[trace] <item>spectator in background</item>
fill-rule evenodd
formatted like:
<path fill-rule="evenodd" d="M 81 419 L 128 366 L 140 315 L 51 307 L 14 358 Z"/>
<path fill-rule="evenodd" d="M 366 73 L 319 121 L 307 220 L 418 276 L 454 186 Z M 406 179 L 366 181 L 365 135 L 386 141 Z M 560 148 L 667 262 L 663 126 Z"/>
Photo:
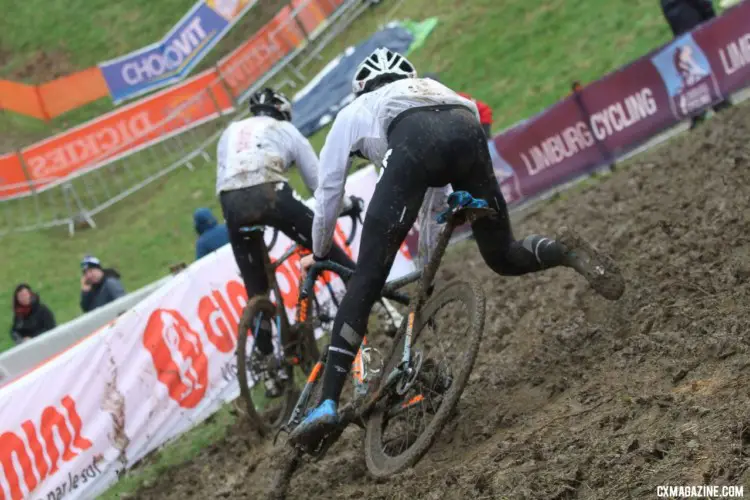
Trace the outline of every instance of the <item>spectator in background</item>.
<path fill-rule="evenodd" d="M 476 99 L 465 93 L 457 92 L 460 96 L 473 101 L 476 105 L 479 112 L 481 125 L 488 139 L 491 137 L 491 130 L 493 119 L 491 107 L 487 104 L 477 99 Z M 422 77 L 431 79 L 440 82 L 437 73 L 425 73 Z"/>
<path fill-rule="evenodd" d="M 712 0 L 661 0 L 661 6 L 663 14 L 669 25 L 674 36 L 677 37 L 690 31 L 699 25 L 716 17 L 716 13 L 713 6 Z M 731 104 L 727 99 L 712 107 L 717 113 L 731 106 Z M 694 128 L 705 120 L 706 113 L 704 112 L 692 118 L 692 128 Z"/>
<path fill-rule="evenodd" d="M 125 290 L 120 280 L 120 274 L 114 269 L 103 269 L 99 260 L 95 256 L 86 255 L 81 263 L 82 274 L 81 283 L 81 297 L 80 304 L 83 311 L 88 312 L 107 304 L 126 294 Z"/>
<path fill-rule="evenodd" d="M 198 208 L 194 213 L 194 226 L 198 236 L 195 249 L 196 253 L 196 260 L 197 260 L 229 243 L 229 236 L 226 224 L 219 224 L 216 218 L 208 208 Z"/>
<path fill-rule="evenodd" d="M 22 283 L 16 287 L 13 297 L 13 308 L 14 314 L 13 321 L 10 332 L 12 337 L 16 344 L 20 344 L 45 332 L 52 329 L 56 326 L 54 315 L 48 307 L 40 302 L 38 294 L 34 293 L 28 284 Z"/>

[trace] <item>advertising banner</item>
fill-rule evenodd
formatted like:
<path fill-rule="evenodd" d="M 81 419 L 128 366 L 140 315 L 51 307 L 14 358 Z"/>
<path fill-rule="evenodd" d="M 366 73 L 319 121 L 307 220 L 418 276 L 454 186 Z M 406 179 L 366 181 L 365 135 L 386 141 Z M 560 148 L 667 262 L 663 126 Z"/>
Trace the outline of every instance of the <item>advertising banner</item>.
<path fill-rule="evenodd" d="M 23 150 L 22 155 L 28 167 L 31 179 L 39 186 L 64 178 L 85 167 L 93 167 L 105 160 L 109 161 L 138 150 L 219 116 L 214 100 L 208 92 L 212 92 L 216 101 L 223 110 L 232 109 L 231 99 L 217 79 L 215 72 L 209 71 L 195 77 L 181 85 L 154 95 L 79 126 Z"/>
<path fill-rule="evenodd" d="M 304 41 L 304 34 L 294 21 L 291 8 L 287 5 L 277 13 L 274 18 L 245 42 L 229 54 L 220 60 L 217 66 L 219 73 L 226 83 L 234 97 L 239 97 L 278 62 Z"/>
<path fill-rule="evenodd" d="M 693 32 L 693 38 L 699 46 L 712 71 L 716 76 L 722 95 L 727 95 L 739 88 L 747 86 L 750 81 L 750 1 L 745 1 L 724 13 L 719 20 L 715 21 L 716 28 L 697 30 Z"/>
<path fill-rule="evenodd" d="M 135 97 L 183 79 L 200 61 L 211 48 L 224 36 L 234 23 L 253 6 L 256 0 L 201 0 L 188 12 L 162 40 L 148 47 L 121 57 L 98 64 L 101 70 L 115 104 L 129 98 Z"/>
<path fill-rule="evenodd" d="M 615 161 L 658 134 L 684 120 L 702 112 L 750 84 L 750 2 L 746 1 L 714 20 L 699 27 L 645 56 L 589 85 L 537 115 L 494 137 L 493 162 L 505 196 L 510 205 L 519 203 Z"/>

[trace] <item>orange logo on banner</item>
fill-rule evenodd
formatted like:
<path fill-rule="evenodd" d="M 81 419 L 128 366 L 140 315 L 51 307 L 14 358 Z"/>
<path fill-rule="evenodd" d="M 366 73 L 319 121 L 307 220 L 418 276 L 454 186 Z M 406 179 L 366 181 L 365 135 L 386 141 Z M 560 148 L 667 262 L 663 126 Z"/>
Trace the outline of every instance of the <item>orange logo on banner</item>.
<path fill-rule="evenodd" d="M 20 424 L 28 444 L 28 449 L 23 439 L 15 432 L 7 431 L 0 434 L 0 465 L 4 473 L 0 478 L 0 500 L 6 500 L 4 483 L 10 493 L 10 500 L 22 500 L 24 496 L 21 486 L 21 478 L 28 492 L 33 491 L 39 484 L 59 470 L 58 464 L 60 460 L 68 462 L 76 458 L 79 453 L 92 447 L 92 442 L 82 435 L 82 421 L 76 410 L 74 399 L 66 395 L 61 402 L 65 410 L 65 415 L 53 406 L 46 407 L 42 412 L 39 425 L 35 425 L 30 419 Z M 34 472 L 34 465 L 38 474 L 38 479 Z M 58 447 L 62 443 L 62 450 Z"/>
<path fill-rule="evenodd" d="M 221 352 L 228 353 L 234 350 L 237 338 L 237 329 L 242 312 L 247 301 L 247 296 L 244 286 L 232 279 L 226 286 L 228 301 L 219 290 L 213 290 L 210 294 L 201 298 L 198 305 L 198 316 L 211 343 Z"/>
<path fill-rule="evenodd" d="M 167 387 L 171 398 L 184 408 L 194 408 L 203 398 L 208 386 L 208 360 L 204 352 L 200 337 L 178 311 L 167 309 L 156 309 L 149 318 L 143 337 L 143 344 L 150 353 L 160 381 Z"/>

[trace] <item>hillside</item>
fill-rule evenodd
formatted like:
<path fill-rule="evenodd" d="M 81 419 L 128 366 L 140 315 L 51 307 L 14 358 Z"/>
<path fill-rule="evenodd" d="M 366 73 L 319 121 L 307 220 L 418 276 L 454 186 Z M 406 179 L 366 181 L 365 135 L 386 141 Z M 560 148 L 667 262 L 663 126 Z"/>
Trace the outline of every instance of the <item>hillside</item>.
<path fill-rule="evenodd" d="M 496 130 L 539 111 L 568 93 L 572 80 L 589 81 L 639 56 L 668 39 L 670 34 L 658 8 L 651 0 L 635 0 L 623 3 L 582 0 L 578 2 L 507 0 L 500 5 L 492 0 L 471 0 L 458 9 L 451 0 L 411 0 L 401 3 L 393 18 L 423 19 L 428 16 L 438 16 L 440 23 L 425 45 L 410 57 L 421 71 L 439 71 L 446 85 L 471 93 L 495 107 Z M 196 206 L 209 206 L 219 213 L 214 191 L 215 166 L 199 162 L 195 171 L 180 169 L 96 217 L 99 229 L 80 231 L 71 239 L 63 229 L 5 236 L 0 247 L 0 296 L 9 297 L 17 282 L 25 281 L 37 288 L 62 323 L 78 315 L 79 272 L 77 263 L 85 253 L 92 253 L 121 271 L 127 289 L 134 290 L 165 275 L 171 263 L 192 261 L 194 238 L 191 215 Z M 76 19 L 101 16 L 99 24 L 116 39 L 125 41 L 133 28 L 125 15 L 95 14 L 104 2 L 51 3 L 56 7 L 43 10 L 41 0 L 14 3 L 14 16 L 5 15 L 4 19 L 27 15 L 35 9 L 46 12 L 45 20 L 32 23 L 28 30 L 36 33 L 38 41 L 23 50 L 28 57 L 36 50 L 53 53 L 63 40 L 92 36 L 85 42 L 68 42 L 65 49 L 72 64 L 87 65 L 105 56 L 100 30 L 85 36 Z M 387 0 L 367 12 L 324 52 L 318 67 L 347 46 L 362 40 L 386 20 L 383 16 L 398 2 Z M 184 0 L 159 3 L 163 28 L 152 27 L 152 36 L 144 36 L 131 49 L 157 37 L 185 11 Z M 8 47 L 20 28 L 0 29 L 2 47 Z M 10 322 L 10 307 L 0 312 L 0 324 Z M 143 1 L 132 2 L 142 10 L 158 4 Z M 10 347 L 10 338 L 0 336 L 0 348 Z M 322 133 L 312 139 L 318 149 L 323 143 Z M 43 35 L 54 27 L 55 35 Z M 12 47 L 27 47 L 20 42 Z M 141 15 L 151 20 L 151 13 Z"/>

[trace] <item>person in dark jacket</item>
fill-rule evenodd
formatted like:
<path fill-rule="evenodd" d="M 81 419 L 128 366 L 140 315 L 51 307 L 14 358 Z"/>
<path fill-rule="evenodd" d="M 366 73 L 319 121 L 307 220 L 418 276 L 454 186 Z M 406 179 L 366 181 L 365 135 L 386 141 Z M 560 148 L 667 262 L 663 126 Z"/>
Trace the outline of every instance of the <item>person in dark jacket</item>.
<path fill-rule="evenodd" d="M 194 226 L 196 231 L 199 236 L 196 242 L 196 260 L 197 260 L 229 243 L 229 236 L 226 224 L 219 224 L 216 218 L 208 208 L 198 208 L 194 213 Z"/>
<path fill-rule="evenodd" d="M 39 295 L 33 292 L 28 284 L 22 283 L 16 287 L 13 297 L 13 306 L 14 316 L 10 331 L 12 337 L 16 344 L 24 342 L 54 328 L 57 325 L 53 314 L 47 306 L 40 302 Z"/>
<path fill-rule="evenodd" d="M 103 269 L 99 260 L 95 256 L 86 255 L 81 263 L 82 274 L 81 283 L 81 295 L 80 306 L 85 313 L 107 304 L 126 294 L 125 290 L 121 282 L 119 273 L 113 269 Z"/>
<path fill-rule="evenodd" d="M 680 36 L 690 31 L 699 25 L 716 17 L 716 13 L 711 0 L 661 0 L 661 6 L 663 14 L 668 23 L 675 38 Z M 692 118 L 692 124 L 691 128 L 694 128 L 705 120 L 706 113 L 704 112 Z M 712 107 L 717 113 L 731 106 L 731 104 L 727 99 Z"/>

